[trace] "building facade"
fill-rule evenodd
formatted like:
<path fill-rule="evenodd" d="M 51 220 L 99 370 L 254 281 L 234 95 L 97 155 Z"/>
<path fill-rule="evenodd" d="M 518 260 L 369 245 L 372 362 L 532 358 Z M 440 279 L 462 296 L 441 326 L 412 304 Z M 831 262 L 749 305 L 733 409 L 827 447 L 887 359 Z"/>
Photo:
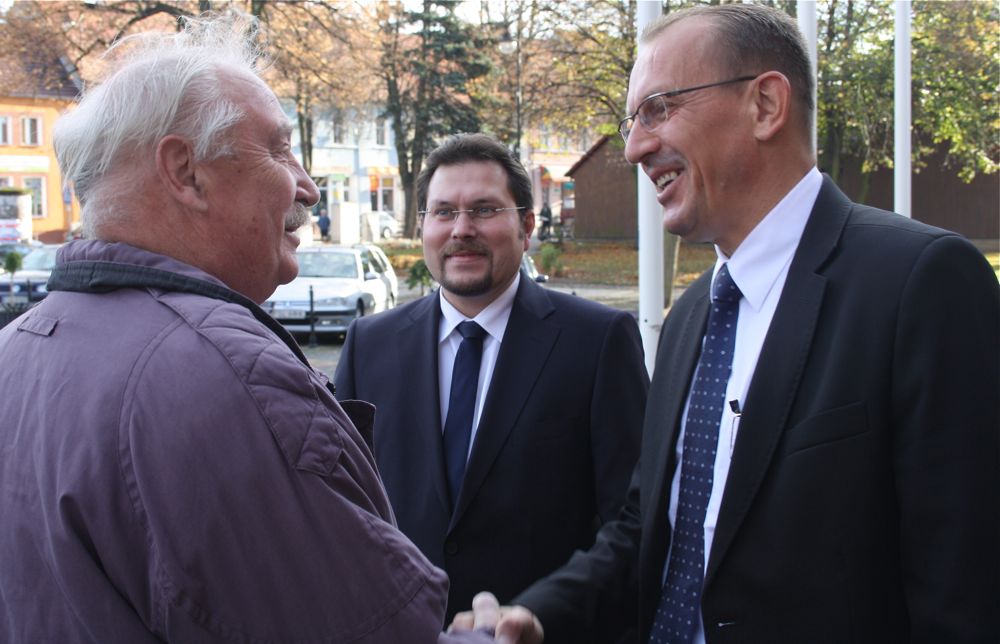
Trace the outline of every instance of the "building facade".
<path fill-rule="evenodd" d="M 376 108 L 346 110 L 335 108 L 326 108 L 315 111 L 313 123 L 313 145 L 311 174 L 321 189 L 321 200 L 316 210 L 322 207 L 332 210 L 335 205 L 352 203 L 359 213 L 371 211 L 384 211 L 399 215 L 403 208 L 403 195 L 399 180 L 397 157 L 391 125 L 388 119 L 380 116 Z M 293 133 L 293 146 L 297 155 L 302 157 L 298 130 Z M 294 120 L 294 108 L 286 110 Z"/>
<path fill-rule="evenodd" d="M 0 187 L 20 188 L 31 195 L 31 238 L 47 242 L 62 242 L 79 221 L 79 207 L 70 188 L 64 187 L 52 143 L 52 133 L 55 122 L 61 113 L 74 105 L 81 87 L 79 81 L 67 65 L 60 61 L 63 72 L 57 82 L 44 83 L 34 75 L 25 73 L 10 76 L 33 80 L 6 84 L 0 90 Z"/>

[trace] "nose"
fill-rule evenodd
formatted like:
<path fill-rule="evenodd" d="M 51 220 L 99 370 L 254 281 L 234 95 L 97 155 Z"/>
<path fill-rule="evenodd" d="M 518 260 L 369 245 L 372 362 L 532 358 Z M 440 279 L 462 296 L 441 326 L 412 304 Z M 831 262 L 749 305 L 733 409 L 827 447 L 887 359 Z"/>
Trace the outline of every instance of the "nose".
<path fill-rule="evenodd" d="M 307 207 L 311 207 L 319 202 L 320 198 L 319 188 L 306 172 L 297 159 L 295 159 L 296 191 L 296 201 L 301 203 Z"/>
<path fill-rule="evenodd" d="M 461 212 L 456 217 L 452 224 L 452 238 L 462 238 L 471 237 L 475 235 L 477 231 L 473 218 L 468 212 Z"/>
<path fill-rule="evenodd" d="M 629 133 L 624 150 L 624 154 L 627 161 L 632 164 L 636 165 L 640 164 L 645 157 L 657 149 L 658 145 L 658 139 L 653 133 L 648 131 L 641 124 L 636 123 Z"/>

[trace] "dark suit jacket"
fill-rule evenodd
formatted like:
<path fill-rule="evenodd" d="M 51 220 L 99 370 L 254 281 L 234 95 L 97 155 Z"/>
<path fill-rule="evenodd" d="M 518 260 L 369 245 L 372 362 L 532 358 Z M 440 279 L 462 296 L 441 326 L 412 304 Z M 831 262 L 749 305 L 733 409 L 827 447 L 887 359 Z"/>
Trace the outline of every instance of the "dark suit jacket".
<path fill-rule="evenodd" d="M 469 610 L 474 593 L 490 589 L 503 602 L 566 562 L 575 550 L 589 548 L 600 525 L 615 518 L 622 503 L 637 456 L 648 383 L 637 325 L 630 314 L 543 288 L 522 275 L 499 353 L 455 511 L 450 509 L 443 456 L 438 377 L 438 338 L 441 315 L 437 292 L 392 311 L 356 321 L 349 329 L 335 375 L 338 397 L 363 399 L 375 404 L 375 456 L 399 526 L 433 563 L 447 570 L 451 581 L 447 621 L 459 610 Z"/>
<path fill-rule="evenodd" d="M 960 236 L 851 202 L 826 178 L 792 263 L 747 396 L 707 569 L 702 606 L 708 643 L 997 642 L 1000 595 L 1000 410 L 1000 288 L 982 254 Z M 620 618 L 638 625 L 639 641 L 646 642 L 659 598 L 670 532 L 666 518 L 679 424 L 707 318 L 709 270 L 678 301 L 663 327 L 645 421 L 641 456 L 621 519 L 604 527 L 594 548 L 514 600 L 538 614 L 546 630 L 546 642 L 584 642 L 596 623 Z"/>

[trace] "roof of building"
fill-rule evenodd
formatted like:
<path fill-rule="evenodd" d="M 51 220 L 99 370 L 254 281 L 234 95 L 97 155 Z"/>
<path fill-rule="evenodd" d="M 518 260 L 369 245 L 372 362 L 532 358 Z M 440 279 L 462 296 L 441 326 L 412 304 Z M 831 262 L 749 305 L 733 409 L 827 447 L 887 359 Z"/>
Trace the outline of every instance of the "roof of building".
<path fill-rule="evenodd" d="M 609 141 L 611 135 L 602 135 L 566 172 L 566 176 L 571 176 L 591 157 L 604 145 Z"/>
<path fill-rule="evenodd" d="M 40 49 L 31 51 L 10 52 L 0 57 L 0 95 L 24 98 L 46 98 L 68 100 L 76 100 L 82 89 L 82 82 L 74 65 L 65 56 L 52 54 Z"/>

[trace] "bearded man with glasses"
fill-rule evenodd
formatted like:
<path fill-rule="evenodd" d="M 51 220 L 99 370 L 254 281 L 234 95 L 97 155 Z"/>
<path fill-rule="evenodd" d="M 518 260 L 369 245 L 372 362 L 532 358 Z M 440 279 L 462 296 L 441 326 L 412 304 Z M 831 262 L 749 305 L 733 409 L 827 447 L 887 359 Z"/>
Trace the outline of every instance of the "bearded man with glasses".
<path fill-rule="evenodd" d="M 617 516 L 638 452 L 638 440 L 648 383 L 637 325 L 631 314 L 541 287 L 519 270 L 535 224 L 530 177 L 508 149 L 482 133 L 451 137 L 430 154 L 417 183 L 425 261 L 440 289 L 421 299 L 388 312 L 357 320 L 348 331 L 335 376 L 338 398 L 356 398 L 376 404 L 374 437 L 376 460 L 401 530 L 450 576 L 448 616 L 469 606 L 476 591 L 489 587 L 503 602 L 564 563 L 574 551 L 592 546 L 598 527 Z"/>
<path fill-rule="evenodd" d="M 644 33 L 628 91 L 629 116 L 620 123 L 626 155 L 655 185 L 666 228 L 688 241 L 714 244 L 718 261 L 677 300 L 663 325 L 644 424 L 641 455 L 621 518 L 603 527 L 594 547 L 514 599 L 527 642 L 574 642 L 611 641 L 632 627 L 632 639 L 648 644 L 995 642 L 1000 559 L 1000 286 L 981 252 L 959 235 L 850 201 L 816 166 L 811 128 L 813 82 L 804 43 L 793 18 L 769 6 L 737 3 L 693 8 L 664 16 Z"/>

